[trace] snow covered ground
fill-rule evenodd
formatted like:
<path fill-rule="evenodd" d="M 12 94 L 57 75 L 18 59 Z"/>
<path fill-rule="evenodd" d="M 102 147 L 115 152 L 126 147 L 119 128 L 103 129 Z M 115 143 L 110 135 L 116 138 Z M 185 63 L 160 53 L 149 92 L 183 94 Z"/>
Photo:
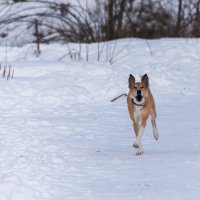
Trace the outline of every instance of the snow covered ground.
<path fill-rule="evenodd" d="M 15 70 L 14 79 L 8 80 L 1 78 L 0 103 L 1 122 L 0 131 L 0 200 L 124 200 L 178 200 L 199 199 L 200 193 L 200 125 L 199 121 L 200 111 L 199 107 L 200 97 L 199 91 L 200 81 L 200 40 L 182 39 L 143 40 L 131 39 L 119 40 L 113 57 L 113 64 L 106 62 L 109 52 L 113 52 L 114 41 L 107 52 L 105 47 L 101 59 L 97 63 L 97 44 L 92 44 L 89 48 L 89 62 L 86 61 L 85 50 L 85 45 L 82 45 L 81 61 L 72 61 L 69 56 L 61 57 L 68 53 L 68 47 L 55 44 L 42 46 L 42 55 L 37 59 L 33 54 L 34 45 L 28 45 L 22 48 L 8 48 L 8 62 Z M 144 155 L 136 156 L 132 146 L 134 138 L 131 122 L 127 111 L 126 98 L 124 97 L 113 103 L 109 101 L 120 94 L 129 92 L 127 80 L 130 72 L 138 78 L 145 73 L 149 75 L 151 88 L 156 102 L 158 115 L 157 122 L 160 137 L 158 141 L 154 141 L 151 127 L 149 123 L 143 134 Z M 5 47 L 0 47 L 1 63 L 5 62 Z M 79 45 L 70 44 L 71 50 L 79 49 Z"/>

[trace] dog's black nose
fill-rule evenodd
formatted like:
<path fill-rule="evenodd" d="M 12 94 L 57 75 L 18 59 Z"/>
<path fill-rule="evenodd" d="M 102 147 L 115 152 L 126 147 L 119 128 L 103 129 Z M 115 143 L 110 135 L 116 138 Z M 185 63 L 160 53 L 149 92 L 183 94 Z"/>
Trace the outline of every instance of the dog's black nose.
<path fill-rule="evenodd" d="M 141 95 L 141 90 L 137 90 L 137 94 L 140 95 Z"/>

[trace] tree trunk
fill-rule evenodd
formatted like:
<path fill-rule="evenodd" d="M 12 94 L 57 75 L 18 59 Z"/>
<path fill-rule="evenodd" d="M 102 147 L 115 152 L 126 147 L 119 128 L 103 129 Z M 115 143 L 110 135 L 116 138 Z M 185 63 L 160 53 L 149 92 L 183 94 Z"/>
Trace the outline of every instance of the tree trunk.
<path fill-rule="evenodd" d="M 183 4 L 182 0 L 179 0 L 178 9 L 177 20 L 176 25 L 175 36 L 179 36 L 180 31 L 181 27 L 181 22 L 182 18 L 181 20 L 182 16 L 182 2 Z"/>
<path fill-rule="evenodd" d="M 113 18 L 113 14 L 114 0 L 109 0 L 108 9 L 108 23 L 107 32 L 107 36 L 108 40 L 110 40 L 114 39 L 114 28 L 113 23 L 114 19 Z"/>
<path fill-rule="evenodd" d="M 121 0 L 120 5 L 119 3 L 120 7 L 120 8 L 118 16 L 118 20 L 117 33 L 118 37 L 122 37 L 121 36 L 123 37 L 122 28 L 123 14 L 124 16 L 125 7 L 127 0 Z"/>

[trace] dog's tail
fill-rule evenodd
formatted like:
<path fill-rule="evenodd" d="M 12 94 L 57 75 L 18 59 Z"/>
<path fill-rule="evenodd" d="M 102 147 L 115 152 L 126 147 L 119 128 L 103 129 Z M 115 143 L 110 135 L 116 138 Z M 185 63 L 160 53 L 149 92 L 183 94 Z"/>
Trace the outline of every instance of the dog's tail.
<path fill-rule="evenodd" d="M 127 96 L 127 94 L 125 93 L 123 94 L 122 94 L 118 96 L 111 100 L 111 102 L 113 102 L 122 97 L 123 96 Z"/>

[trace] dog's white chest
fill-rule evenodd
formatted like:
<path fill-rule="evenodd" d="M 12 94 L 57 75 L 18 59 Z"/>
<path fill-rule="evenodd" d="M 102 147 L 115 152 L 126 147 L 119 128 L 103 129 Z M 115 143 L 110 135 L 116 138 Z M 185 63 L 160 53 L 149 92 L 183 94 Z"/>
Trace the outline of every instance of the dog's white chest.
<path fill-rule="evenodd" d="M 135 110 L 134 115 L 135 120 L 138 121 L 140 120 L 141 111 L 142 107 L 140 106 L 135 106 Z"/>

